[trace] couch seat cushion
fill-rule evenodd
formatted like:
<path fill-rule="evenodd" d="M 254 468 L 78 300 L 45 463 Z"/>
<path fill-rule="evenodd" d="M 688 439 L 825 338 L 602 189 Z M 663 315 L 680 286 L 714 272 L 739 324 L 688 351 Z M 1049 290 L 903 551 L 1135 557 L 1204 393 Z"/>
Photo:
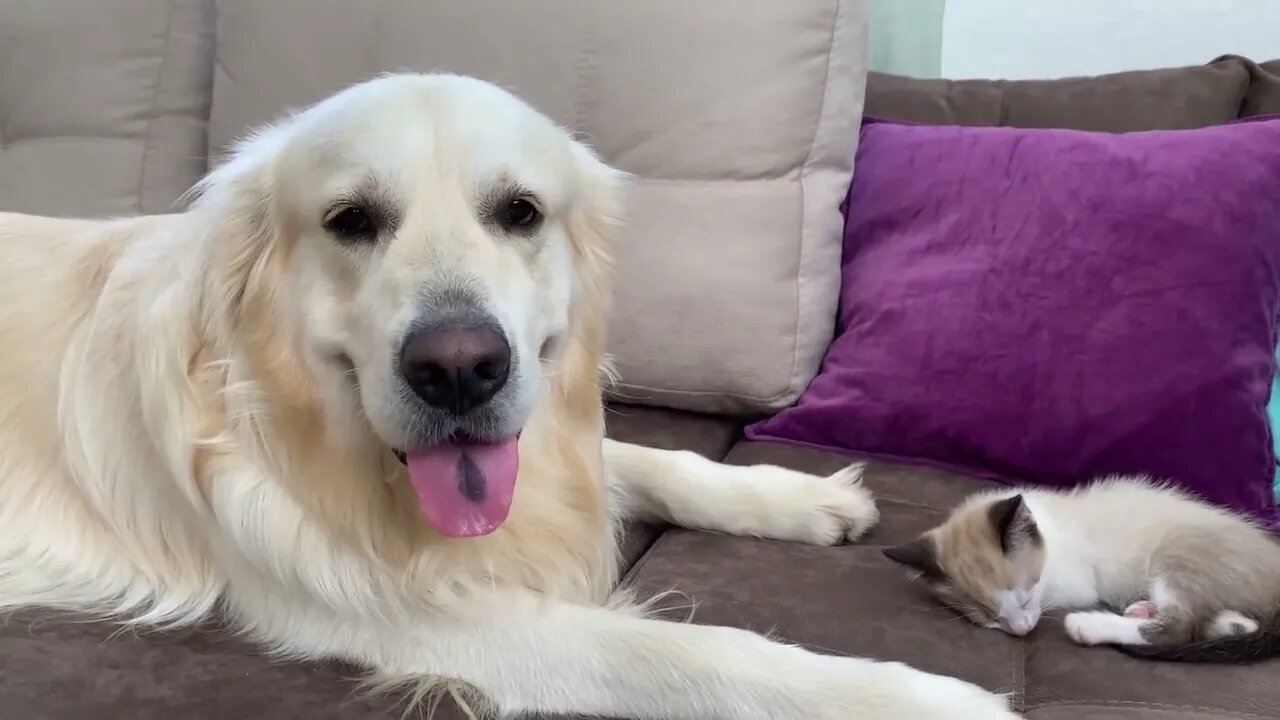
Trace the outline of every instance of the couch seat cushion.
<path fill-rule="evenodd" d="M 667 410 L 634 405 L 612 404 L 606 410 L 607 435 L 615 440 L 670 450 L 689 450 L 715 460 L 723 459 L 738 438 L 742 428 L 742 422 L 736 419 L 672 410 Z"/>
<path fill-rule="evenodd" d="M 676 588 L 699 602 L 694 622 L 730 624 L 768 632 L 825 652 L 852 653 L 897 660 L 1015 693 L 1029 720 L 1260 720 L 1277 717 L 1280 695 L 1275 663 L 1249 667 L 1184 666 L 1141 662 L 1104 649 L 1071 647 L 1053 622 L 1045 625 L 1026 643 L 966 624 L 932 603 L 879 555 L 879 547 L 913 536 L 940 519 L 952 504 L 984 484 L 934 471 L 920 471 L 876 463 L 868 469 L 867 483 L 880 499 L 884 519 L 862 544 L 823 549 L 670 530 L 630 573 L 627 582 L 645 594 Z M 397 698 L 366 700 L 354 694 L 357 669 L 337 664 L 301 664 L 268 660 L 255 647 L 213 629 L 161 634 L 119 634 L 117 626 L 38 611 L 14 614 L 0 628 L 0 697 L 5 717 L 135 719 L 182 717 L 190 719 L 306 717 L 340 720 L 372 720 L 399 717 Z M 727 460 L 737 463 L 768 462 L 821 473 L 835 471 L 847 461 L 840 457 L 787 446 L 743 442 L 732 449 Z M 461 720 L 462 715 L 442 708 L 433 720 Z M 674 606 L 667 615 L 683 619 L 689 610 Z"/>
<path fill-rule="evenodd" d="M 764 632 L 819 650 L 907 662 L 922 669 L 957 676 L 997 691 L 1010 691 L 1029 720 L 1187 720 L 1276 718 L 1280 702 L 1279 662 L 1250 666 L 1199 666 L 1143 662 L 1104 648 L 1080 648 L 1069 643 L 1055 619 L 1043 623 L 1026 642 L 971 625 L 938 606 L 880 555 L 881 547 L 908 540 L 940 520 L 954 503 L 988 483 L 934 471 L 872 462 L 865 483 L 878 496 L 883 522 L 862 541 L 849 547 L 819 548 L 677 531 L 667 532 L 635 567 L 626 581 L 645 596 L 674 588 L 687 596 L 667 613 L 674 618 L 688 617 L 688 600 L 698 604 L 693 622 L 734 625 Z M 771 463 L 818 473 L 831 473 L 848 461 L 836 455 L 795 447 L 745 442 L 735 446 L 725 460 L 734 464 Z"/>
<path fill-rule="evenodd" d="M 770 634 L 818 651 L 901 661 L 926 670 L 955 675 L 995 690 L 1013 691 L 1020 687 L 1021 647 L 993 632 L 962 623 L 909 586 L 901 571 L 881 555 L 881 548 L 901 537 L 909 539 L 942 519 L 943 509 L 975 488 L 990 486 L 980 481 L 958 482 L 940 472 L 899 472 L 882 464 L 871 467 L 864 482 L 877 494 L 883 522 L 856 545 L 821 548 L 792 543 L 740 538 L 669 529 L 637 564 L 625 582 L 645 596 L 675 589 L 674 608 L 665 614 L 674 620 L 689 617 L 689 601 L 696 604 L 693 622 L 735 626 Z M 735 464 L 770 463 L 822 474 L 833 472 L 849 462 L 837 456 L 788 446 L 760 443 L 740 443 L 725 458 Z"/>
<path fill-rule="evenodd" d="M 268 659 L 257 647 L 212 628 L 177 632 L 133 634 L 115 625 L 38 609 L 8 615 L 0 632 L 0 717 L 29 720 L 166 720 L 222 720 L 226 718 L 306 718 L 318 720 L 385 720 L 399 716 L 395 698 L 365 699 L 354 694 L 360 670 L 340 664 L 298 664 Z"/>
<path fill-rule="evenodd" d="M 606 425 L 608 436 L 616 440 L 669 450 L 689 450 L 714 460 L 722 460 L 741 431 L 741 423 L 731 419 L 685 412 L 630 405 L 612 405 L 607 408 Z M 628 570 L 652 545 L 663 529 L 650 523 L 636 522 L 628 526 L 620 543 L 620 558 L 623 571 Z"/>

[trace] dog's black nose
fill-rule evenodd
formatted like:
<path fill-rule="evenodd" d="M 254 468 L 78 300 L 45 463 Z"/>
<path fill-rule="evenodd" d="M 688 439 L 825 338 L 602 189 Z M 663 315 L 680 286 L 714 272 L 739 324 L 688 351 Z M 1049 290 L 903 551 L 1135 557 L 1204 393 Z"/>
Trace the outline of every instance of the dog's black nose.
<path fill-rule="evenodd" d="M 510 346 L 502 334 L 491 327 L 455 327 L 416 330 L 407 336 L 400 352 L 400 371 L 413 392 L 430 406 L 460 415 L 490 400 L 508 382 L 511 358 Z"/>

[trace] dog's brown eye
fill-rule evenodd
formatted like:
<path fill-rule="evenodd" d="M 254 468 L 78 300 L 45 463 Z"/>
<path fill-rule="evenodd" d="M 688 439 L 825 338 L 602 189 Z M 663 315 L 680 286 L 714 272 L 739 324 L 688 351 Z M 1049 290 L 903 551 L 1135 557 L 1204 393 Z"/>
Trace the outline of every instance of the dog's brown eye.
<path fill-rule="evenodd" d="M 376 238 L 378 229 L 374 218 L 364 208 L 353 206 L 348 206 L 332 212 L 326 219 L 324 225 L 327 230 L 346 240 L 353 241 L 368 241 Z"/>
<path fill-rule="evenodd" d="M 517 198 L 510 201 L 498 211 L 498 220 L 503 227 L 510 230 L 527 230 L 536 226 L 541 219 L 541 213 L 533 203 L 523 198 Z"/>

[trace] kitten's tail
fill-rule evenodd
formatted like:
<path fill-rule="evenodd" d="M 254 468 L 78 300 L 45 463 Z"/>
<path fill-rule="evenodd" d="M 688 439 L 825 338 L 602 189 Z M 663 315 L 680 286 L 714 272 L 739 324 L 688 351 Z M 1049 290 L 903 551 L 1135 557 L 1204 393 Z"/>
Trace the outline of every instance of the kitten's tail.
<path fill-rule="evenodd" d="M 1245 664 L 1258 662 L 1280 656 L 1280 617 L 1275 617 L 1267 625 L 1252 633 L 1175 645 L 1116 645 L 1117 649 L 1135 658 L 1157 661 L 1203 663 L 1222 663 Z"/>

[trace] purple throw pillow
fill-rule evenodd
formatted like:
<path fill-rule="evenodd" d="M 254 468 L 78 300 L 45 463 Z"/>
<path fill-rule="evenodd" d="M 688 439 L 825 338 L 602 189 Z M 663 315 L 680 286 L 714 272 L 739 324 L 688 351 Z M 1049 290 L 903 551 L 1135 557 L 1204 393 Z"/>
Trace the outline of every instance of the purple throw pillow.
<path fill-rule="evenodd" d="M 1266 409 L 1275 368 L 1276 322 L 1280 307 L 1280 118 L 1263 119 L 1202 129 L 1111 134 L 1064 130 L 923 126 L 866 120 L 848 199 L 838 329 L 821 371 L 795 406 L 748 428 L 749 437 L 924 464 L 1007 481 L 1067 486 L 1107 473 L 1146 473 L 1175 481 L 1213 502 L 1244 511 L 1280 529 L 1271 485 L 1275 464 Z"/>

